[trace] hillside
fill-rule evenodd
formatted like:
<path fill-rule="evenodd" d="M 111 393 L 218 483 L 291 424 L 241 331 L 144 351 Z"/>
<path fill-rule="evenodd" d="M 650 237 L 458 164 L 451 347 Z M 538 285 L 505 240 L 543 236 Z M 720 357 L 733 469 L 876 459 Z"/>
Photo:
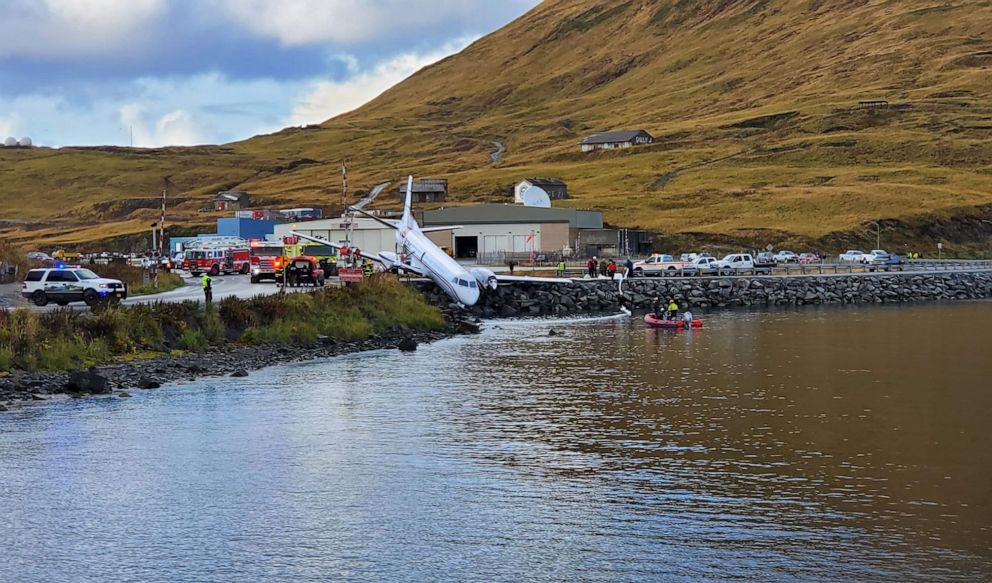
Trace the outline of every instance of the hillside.
<path fill-rule="evenodd" d="M 10 236 L 83 241 L 140 231 L 156 212 L 145 198 L 157 196 L 162 176 L 171 175 L 183 204 L 174 212 L 188 221 L 206 222 L 211 215 L 197 212 L 217 189 L 234 187 L 249 190 L 261 203 L 334 207 L 340 202 L 339 162 L 347 158 L 351 185 L 360 187 L 408 173 L 449 178 L 455 203 L 508 199 L 511 184 L 532 174 L 559 176 L 568 181 L 574 206 L 603 209 L 612 224 L 658 229 L 670 235 L 717 241 L 798 242 L 830 247 L 867 234 L 866 221 L 882 220 L 892 241 L 918 236 L 974 246 L 989 245 L 992 227 L 992 187 L 992 1 L 911 0 L 548 0 L 526 15 L 461 52 L 415 74 L 361 109 L 306 129 L 295 128 L 223 146 L 148 150 L 120 149 L 0 150 L 0 216 L 10 221 Z M 611 129 L 646 129 L 658 139 L 654 145 L 625 152 L 581 154 L 577 143 L 588 133 Z M 508 147 L 503 161 L 495 167 L 490 159 L 494 140 Z M 859 100 L 888 100 L 889 109 L 857 110 Z"/>

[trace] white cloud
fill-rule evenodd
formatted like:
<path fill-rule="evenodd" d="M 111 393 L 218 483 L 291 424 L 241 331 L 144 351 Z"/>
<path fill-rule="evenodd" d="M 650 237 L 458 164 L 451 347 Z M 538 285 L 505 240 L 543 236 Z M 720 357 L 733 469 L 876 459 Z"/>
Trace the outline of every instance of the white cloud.
<path fill-rule="evenodd" d="M 465 47 L 472 39 L 465 38 L 448 43 L 436 51 L 424 54 L 414 53 L 401 54 L 363 71 L 353 59 L 347 63 L 351 74 L 348 79 L 340 81 L 318 81 L 311 84 L 305 95 L 298 99 L 292 110 L 289 125 L 298 125 L 319 123 L 337 115 L 353 110 L 363 105 L 422 68 L 458 51 Z"/>
<path fill-rule="evenodd" d="M 141 33 L 141 28 L 149 25 L 162 15 L 167 7 L 167 0 L 1 0 L 0 5 L 0 57 L 13 56 L 45 57 L 113 54 L 125 47 L 139 45 L 147 35 Z"/>
<path fill-rule="evenodd" d="M 119 114 L 120 122 L 132 132 L 133 138 L 133 145 L 137 147 L 155 147 L 171 145 L 196 145 L 204 142 L 197 125 L 190 114 L 184 110 L 175 110 L 164 115 L 156 121 L 152 128 L 147 122 L 145 111 L 140 105 L 131 103 L 121 107 Z"/>
<path fill-rule="evenodd" d="M 5 116 L 0 116 L 0 142 L 8 137 L 13 137 L 20 138 L 23 126 L 23 122 L 20 115 L 15 112 Z"/>
<path fill-rule="evenodd" d="M 411 44 L 421 41 L 423 29 L 435 26 L 435 31 L 454 21 L 480 23 L 496 12 L 507 12 L 536 5 L 537 0 L 261 0 L 220 0 L 228 16 L 257 34 L 278 39 L 283 45 L 298 45 L 322 42 L 355 43 L 378 40 L 397 35 L 407 36 Z"/>

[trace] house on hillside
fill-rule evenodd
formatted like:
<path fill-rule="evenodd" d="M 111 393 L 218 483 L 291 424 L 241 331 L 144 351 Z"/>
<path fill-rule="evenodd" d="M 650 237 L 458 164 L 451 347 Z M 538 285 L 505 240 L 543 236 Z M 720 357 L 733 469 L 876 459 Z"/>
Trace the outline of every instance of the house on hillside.
<path fill-rule="evenodd" d="M 592 134 L 583 140 L 580 145 L 582 151 L 587 152 L 605 149 L 613 149 L 628 148 L 641 145 L 654 143 L 654 138 L 650 134 L 643 130 L 634 130 L 632 131 L 618 131 L 604 132 Z"/>
<path fill-rule="evenodd" d="M 523 194 L 532 187 L 536 187 L 540 188 L 546 192 L 551 200 L 563 200 L 569 198 L 567 184 L 562 180 L 558 178 L 526 178 L 514 186 L 514 202 L 517 204 L 524 204 Z"/>
<path fill-rule="evenodd" d="M 412 199 L 414 203 L 431 203 L 444 202 L 448 194 L 448 179 L 429 179 L 414 180 L 413 185 Z M 406 183 L 404 182 L 400 188 L 401 199 L 405 199 L 406 193 Z"/>
<path fill-rule="evenodd" d="M 249 193 L 242 191 L 221 191 L 213 198 L 215 211 L 236 211 L 246 209 L 250 206 L 250 202 Z"/>

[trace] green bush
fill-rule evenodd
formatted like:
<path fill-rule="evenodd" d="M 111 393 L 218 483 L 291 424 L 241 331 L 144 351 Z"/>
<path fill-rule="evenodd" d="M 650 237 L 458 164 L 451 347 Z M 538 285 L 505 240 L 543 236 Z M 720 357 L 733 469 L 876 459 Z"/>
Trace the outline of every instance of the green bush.
<path fill-rule="evenodd" d="M 226 298 L 216 307 L 191 302 L 128 306 L 104 306 L 90 313 L 59 309 L 42 314 L 29 310 L 0 310 L 0 371 L 14 368 L 62 370 L 108 362 L 114 358 L 141 350 L 165 351 L 166 329 L 180 349 L 199 352 L 229 343 L 284 345 L 312 344 L 322 335 L 343 340 L 359 340 L 390 329 L 437 329 L 446 324 L 438 309 L 426 304 L 418 293 L 391 277 L 376 277 L 366 283 L 346 288 L 328 288 L 311 293 L 281 294 L 250 299 Z"/>
<path fill-rule="evenodd" d="M 112 359 L 112 354 L 110 348 L 101 338 L 88 342 L 76 337 L 71 338 L 63 338 L 45 342 L 38 354 L 37 361 L 37 368 L 45 370 L 65 370 L 83 368 L 94 365 L 106 363 Z"/>
<path fill-rule="evenodd" d="M 179 339 L 179 345 L 181 349 L 196 352 L 202 352 L 207 350 L 210 344 L 203 332 L 197 329 L 188 329 L 183 331 Z"/>

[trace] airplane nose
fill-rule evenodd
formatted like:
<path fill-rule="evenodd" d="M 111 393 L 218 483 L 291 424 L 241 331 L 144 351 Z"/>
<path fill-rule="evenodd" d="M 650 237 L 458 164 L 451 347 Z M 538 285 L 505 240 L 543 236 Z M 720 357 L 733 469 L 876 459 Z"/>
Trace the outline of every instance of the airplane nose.
<path fill-rule="evenodd" d="M 480 296 L 479 288 L 472 288 L 470 289 L 463 289 L 460 294 L 460 298 L 462 303 L 467 306 L 472 306 L 476 304 Z"/>

